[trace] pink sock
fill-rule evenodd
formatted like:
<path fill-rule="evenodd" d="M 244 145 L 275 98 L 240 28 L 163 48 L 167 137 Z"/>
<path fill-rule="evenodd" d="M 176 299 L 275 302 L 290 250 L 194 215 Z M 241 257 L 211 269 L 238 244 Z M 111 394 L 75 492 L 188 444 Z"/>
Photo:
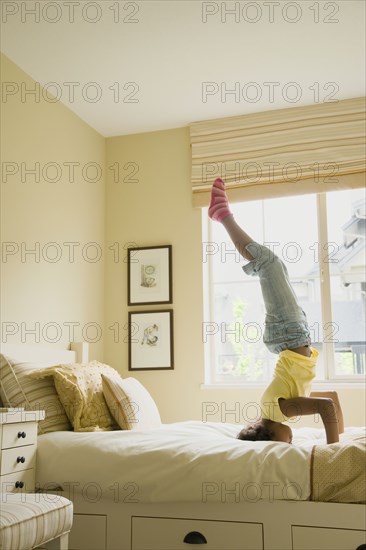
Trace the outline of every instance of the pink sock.
<path fill-rule="evenodd" d="M 221 178 L 217 178 L 214 182 L 212 187 L 211 194 L 211 199 L 208 212 L 209 217 L 213 220 L 221 222 L 223 219 L 232 214 L 230 210 L 223 180 Z"/>

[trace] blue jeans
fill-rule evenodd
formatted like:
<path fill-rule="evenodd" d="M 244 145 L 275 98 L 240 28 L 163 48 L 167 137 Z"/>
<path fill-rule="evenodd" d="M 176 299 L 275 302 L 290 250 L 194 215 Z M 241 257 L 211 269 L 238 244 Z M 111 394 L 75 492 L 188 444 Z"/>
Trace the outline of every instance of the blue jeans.
<path fill-rule="evenodd" d="M 297 298 L 291 285 L 285 264 L 267 247 L 251 241 L 245 248 L 255 258 L 242 268 L 247 275 L 259 276 L 266 311 L 265 326 L 263 341 L 271 353 L 276 353 L 302 346 L 310 345 L 311 341 L 306 315 L 298 303 Z"/>

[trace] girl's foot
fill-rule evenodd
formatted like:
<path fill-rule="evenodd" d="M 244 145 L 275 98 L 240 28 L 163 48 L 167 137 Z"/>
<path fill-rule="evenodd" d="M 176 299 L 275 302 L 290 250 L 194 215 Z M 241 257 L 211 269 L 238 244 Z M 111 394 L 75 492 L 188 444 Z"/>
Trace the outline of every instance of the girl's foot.
<path fill-rule="evenodd" d="M 232 214 L 229 208 L 229 205 L 225 189 L 225 184 L 221 178 L 217 178 L 214 182 L 212 187 L 211 194 L 211 199 L 208 212 L 209 217 L 213 220 L 221 222 L 225 218 Z"/>

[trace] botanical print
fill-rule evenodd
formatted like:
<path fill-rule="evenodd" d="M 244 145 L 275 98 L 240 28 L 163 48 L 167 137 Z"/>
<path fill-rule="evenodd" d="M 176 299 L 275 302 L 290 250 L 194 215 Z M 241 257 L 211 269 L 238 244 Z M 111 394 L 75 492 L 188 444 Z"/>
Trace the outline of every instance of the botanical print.
<path fill-rule="evenodd" d="M 129 370 L 142 369 L 173 369 L 173 323 L 172 310 L 163 310 L 160 311 L 129 312 Z"/>
<path fill-rule="evenodd" d="M 128 305 L 141 304 L 164 303 L 172 303 L 172 268 L 171 245 L 164 245 L 141 248 L 129 248 L 128 253 Z"/>
<path fill-rule="evenodd" d="M 147 265 L 141 265 L 141 281 L 140 285 L 143 287 L 148 288 L 156 287 L 157 286 L 158 278 L 158 265 L 156 264 L 150 263 Z"/>
<path fill-rule="evenodd" d="M 156 334 L 156 333 L 159 329 L 158 325 L 154 324 L 153 324 L 144 329 L 143 336 L 141 343 L 141 345 L 156 346 L 159 338 Z"/>

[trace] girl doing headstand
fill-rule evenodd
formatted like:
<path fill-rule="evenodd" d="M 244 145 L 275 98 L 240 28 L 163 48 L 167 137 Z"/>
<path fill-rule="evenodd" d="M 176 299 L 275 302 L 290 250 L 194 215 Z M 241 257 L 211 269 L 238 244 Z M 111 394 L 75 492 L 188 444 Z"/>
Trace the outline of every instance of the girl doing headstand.
<path fill-rule="evenodd" d="M 290 283 L 286 266 L 268 247 L 258 244 L 237 224 L 229 208 L 224 182 L 219 177 L 213 184 L 208 214 L 211 219 L 222 223 L 239 253 L 250 262 L 242 267 L 247 275 L 259 277 L 266 311 L 263 340 L 269 351 L 279 355 L 272 381 L 263 393 L 260 403 L 262 416 L 257 422 L 243 428 L 238 435 L 239 440 L 271 440 L 292 443 L 292 432 L 289 426 L 282 423 L 294 417 L 317 414 L 321 417 L 325 428 L 327 443 L 339 442 L 339 434 L 344 431 L 342 412 L 336 392 L 311 392 L 311 383 L 314 377 L 318 354 L 317 350 L 311 347 L 310 333 L 305 313 L 300 306 L 294 291 Z"/>

